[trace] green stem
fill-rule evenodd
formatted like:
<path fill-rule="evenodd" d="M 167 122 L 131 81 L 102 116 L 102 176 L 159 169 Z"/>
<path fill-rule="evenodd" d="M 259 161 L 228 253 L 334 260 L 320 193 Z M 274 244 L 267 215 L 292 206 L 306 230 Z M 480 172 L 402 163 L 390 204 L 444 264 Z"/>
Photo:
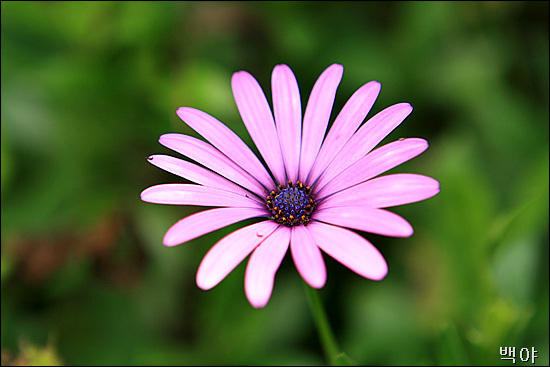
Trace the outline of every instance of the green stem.
<path fill-rule="evenodd" d="M 353 363 L 349 357 L 342 351 L 338 345 L 335 337 L 329 323 L 328 319 L 317 290 L 310 287 L 304 281 L 304 285 L 307 295 L 308 301 L 313 317 L 314 321 L 326 358 L 331 366 L 340 366 L 353 365 Z"/>

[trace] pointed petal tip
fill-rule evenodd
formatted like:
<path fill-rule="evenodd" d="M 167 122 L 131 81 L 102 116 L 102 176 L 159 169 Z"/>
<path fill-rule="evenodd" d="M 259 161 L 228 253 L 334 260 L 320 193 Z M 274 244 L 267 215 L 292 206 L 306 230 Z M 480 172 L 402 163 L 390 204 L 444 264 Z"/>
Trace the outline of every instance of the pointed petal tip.
<path fill-rule="evenodd" d="M 240 70 L 233 73 L 231 79 L 231 83 L 233 87 L 233 89 L 235 84 L 240 82 L 243 78 L 250 78 L 250 77 L 254 78 L 250 73 L 244 70 Z"/>
<path fill-rule="evenodd" d="M 284 69 L 291 70 L 291 68 L 286 64 L 283 63 L 275 65 L 274 70 L 277 69 Z"/>
<path fill-rule="evenodd" d="M 176 113 L 179 117 L 180 113 L 187 111 L 185 110 L 189 108 L 190 107 L 188 107 L 180 107 L 176 109 Z"/>
<path fill-rule="evenodd" d="M 375 80 L 373 80 L 367 83 L 366 84 L 366 85 L 370 85 L 373 88 L 377 88 L 380 92 L 381 87 L 381 83 Z"/>
<path fill-rule="evenodd" d="M 199 288 L 206 291 L 211 289 L 219 283 L 220 282 L 214 282 L 206 276 L 204 272 L 201 272 L 200 266 L 198 272 L 197 270 L 196 279 L 196 283 Z"/>
<path fill-rule="evenodd" d="M 365 278 L 370 280 L 377 281 L 382 281 L 387 276 L 389 271 L 387 263 L 383 257 L 382 259 L 382 263 L 379 263 L 377 269 L 373 271 L 367 276 L 363 275 Z"/>
<path fill-rule="evenodd" d="M 343 75 L 344 69 L 343 65 L 338 63 L 334 63 L 330 65 L 322 72 L 322 74 L 329 73 L 333 73 L 338 76 L 339 81 L 341 79 Z"/>
<path fill-rule="evenodd" d="M 373 276 L 369 277 L 370 280 L 377 281 L 382 281 L 387 276 L 388 272 L 387 266 L 385 272 L 381 272 L 379 276 Z"/>
<path fill-rule="evenodd" d="M 438 194 L 440 191 L 440 185 L 439 181 L 438 181 L 434 179 L 434 180 L 437 184 L 437 186 L 434 191 L 434 196 Z"/>
<path fill-rule="evenodd" d="M 422 176 L 425 181 L 425 186 L 430 192 L 431 190 L 431 195 L 426 198 L 427 199 L 432 197 L 436 195 L 440 192 L 440 182 L 432 177 L 422 175 L 418 175 L 418 176 Z"/>
<path fill-rule="evenodd" d="M 405 230 L 403 232 L 400 237 L 406 238 L 410 237 L 414 234 L 414 230 L 412 226 L 412 225 L 409 224 L 409 228 L 408 228 Z"/>
<path fill-rule="evenodd" d="M 196 108 L 190 107 L 185 107 L 187 106 L 183 107 L 179 107 L 176 111 L 176 113 L 181 120 L 187 124 L 189 123 L 185 120 L 196 118 L 208 118 L 212 117 L 207 113 L 203 111 Z"/>
<path fill-rule="evenodd" d="M 331 69 L 334 70 L 334 73 L 338 73 L 340 77 L 341 78 L 343 74 L 344 70 L 343 64 L 335 63 L 331 65 L 325 70 Z"/>
<path fill-rule="evenodd" d="M 169 235 L 169 232 L 167 232 L 164 237 L 163 240 L 163 245 L 167 247 L 173 247 L 181 244 L 185 242 L 178 241 L 176 237 L 175 239 L 174 236 Z"/>
<path fill-rule="evenodd" d="M 326 276 L 325 278 L 317 279 L 307 279 L 303 278 L 306 283 L 311 287 L 315 289 L 320 289 L 324 287 L 326 283 Z"/>
<path fill-rule="evenodd" d="M 202 290 L 206 291 L 211 289 L 215 286 L 206 283 L 202 283 L 204 282 L 198 279 L 196 281 L 197 286 Z"/>
<path fill-rule="evenodd" d="M 408 111 L 406 113 L 406 115 L 403 119 L 407 116 L 413 111 L 413 107 L 410 103 L 406 102 L 401 102 L 389 107 L 397 106 L 395 107 L 398 107 L 404 111 Z"/>
<path fill-rule="evenodd" d="M 180 244 L 179 242 L 175 242 L 163 241 L 163 245 L 167 247 L 174 247 Z"/>
<path fill-rule="evenodd" d="M 246 292 L 245 288 L 245 292 L 247 299 L 253 308 L 258 309 L 264 308 L 267 304 L 269 301 L 271 297 L 271 292 L 264 294 L 248 294 L 251 292 Z"/>
<path fill-rule="evenodd" d="M 267 305 L 268 301 L 263 301 L 259 302 L 248 299 L 252 307 L 256 309 L 261 309 L 265 307 Z"/>
<path fill-rule="evenodd" d="M 416 140 L 414 141 L 418 141 L 419 145 L 422 145 L 426 147 L 426 150 L 429 146 L 429 142 L 426 139 L 422 138 L 411 138 Z"/>
<path fill-rule="evenodd" d="M 143 190 L 140 194 L 140 198 L 142 201 L 149 202 L 148 199 L 148 195 L 150 191 L 151 188 L 155 186 L 151 186 Z"/>
<path fill-rule="evenodd" d="M 157 187 L 161 185 L 155 185 L 147 188 L 140 193 L 140 196 L 141 200 L 147 202 L 157 204 L 157 202 L 155 198 L 156 196 L 156 192 L 160 189 Z"/>
<path fill-rule="evenodd" d="M 176 138 L 179 136 L 185 136 L 184 134 L 174 133 L 165 133 L 160 136 L 158 140 L 162 145 L 164 145 L 163 142 L 165 142 L 168 140 Z"/>
<path fill-rule="evenodd" d="M 296 79 L 296 78 L 294 73 L 290 67 L 288 65 L 284 64 L 278 64 L 273 68 L 272 75 L 272 85 L 274 81 L 274 78 L 291 78 L 294 83 Z"/>
<path fill-rule="evenodd" d="M 190 110 L 193 110 L 193 108 L 189 107 L 179 107 L 176 111 L 176 113 L 182 120 Z"/>
<path fill-rule="evenodd" d="M 247 71 L 243 70 L 239 70 L 237 71 L 232 74 L 232 78 L 236 78 L 235 77 L 240 75 L 249 74 Z"/>
<path fill-rule="evenodd" d="M 416 155 L 421 155 L 424 151 L 428 149 L 429 145 L 428 141 L 426 139 L 420 138 L 401 138 L 396 141 L 397 142 L 401 142 L 401 144 L 406 144 L 410 146 L 410 147 L 414 147 L 418 149 L 420 152 Z M 398 143 L 393 142 L 396 144 Z"/>

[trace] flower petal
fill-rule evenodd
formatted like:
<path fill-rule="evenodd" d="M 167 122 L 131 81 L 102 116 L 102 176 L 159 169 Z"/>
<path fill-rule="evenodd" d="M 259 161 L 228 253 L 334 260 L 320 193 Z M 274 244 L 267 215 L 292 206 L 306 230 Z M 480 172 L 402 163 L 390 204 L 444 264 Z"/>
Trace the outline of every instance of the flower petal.
<path fill-rule="evenodd" d="M 375 208 L 384 208 L 411 203 L 427 199 L 437 194 L 440 190 L 439 182 L 431 177 L 415 174 L 392 174 L 373 179 L 338 192 L 333 195 L 326 198 L 318 204 L 318 209 L 324 209 L 343 206 L 355 206 Z"/>
<path fill-rule="evenodd" d="M 269 300 L 273 289 L 275 275 L 289 247 L 291 229 L 285 226 L 280 226 L 254 250 L 248 262 L 245 277 L 245 290 L 247 298 L 253 307 L 257 308 L 261 308 L 265 306 Z"/>
<path fill-rule="evenodd" d="M 308 224 L 308 228 L 317 244 L 323 251 L 356 273 L 366 278 L 374 280 L 381 280 L 387 275 L 388 269 L 386 261 L 379 251 L 366 239 L 354 232 L 346 229 L 318 222 L 313 222 Z"/>
<path fill-rule="evenodd" d="M 335 156 L 351 137 L 365 118 L 373 105 L 380 91 L 381 85 L 375 81 L 371 81 L 358 89 L 346 103 L 334 122 L 319 152 L 306 183 L 311 184 L 315 182 L 324 171 Z"/>
<path fill-rule="evenodd" d="M 163 135 L 158 139 L 161 144 L 201 164 L 215 172 L 240 185 L 262 197 L 265 196 L 265 189 L 258 181 L 242 168 L 210 144 L 196 138 L 181 134 L 172 133 Z"/>
<path fill-rule="evenodd" d="M 316 158 L 327 128 L 335 98 L 336 91 L 343 74 L 343 66 L 339 64 L 331 64 L 320 76 L 317 80 L 313 88 L 308 101 L 304 116 L 300 159 L 299 176 L 300 181 L 305 182 Z"/>
<path fill-rule="evenodd" d="M 346 227 L 380 235 L 396 237 L 410 237 L 413 233 L 413 228 L 404 218 L 394 213 L 381 209 L 358 207 L 339 207 L 322 210 L 318 210 L 313 213 L 312 219 L 339 226 Z"/>
<path fill-rule="evenodd" d="M 347 168 L 329 182 L 323 187 L 321 178 L 318 184 L 321 189 L 317 191 L 316 195 L 317 201 L 329 195 L 368 180 L 397 166 L 415 157 L 423 152 L 428 148 L 428 144 L 426 140 L 418 138 L 408 138 L 389 143 L 371 152 Z"/>
<path fill-rule="evenodd" d="M 282 64 L 275 66 L 272 75 L 272 93 L 274 112 L 278 135 L 288 179 L 293 182 L 297 181 L 299 168 L 301 144 L 301 103 L 298 85 L 295 76 L 292 71 L 287 65 Z"/>
<path fill-rule="evenodd" d="M 216 188 L 242 195 L 248 195 L 252 198 L 256 198 L 255 194 L 250 196 L 251 192 L 221 176 L 214 172 L 187 161 L 173 157 L 164 155 L 153 155 L 147 158 L 150 163 L 166 171 L 198 184 Z"/>
<path fill-rule="evenodd" d="M 223 190 L 215 188 L 192 184 L 160 184 L 145 189 L 141 194 L 141 199 L 144 201 L 159 204 L 186 205 L 229 207 L 260 208 L 265 208 L 265 206 L 254 200 L 245 196 L 236 194 Z"/>
<path fill-rule="evenodd" d="M 314 239 L 305 225 L 299 225 L 292 228 L 290 248 L 293 260 L 298 271 L 307 284 L 314 288 L 322 288 L 326 282 L 326 269 L 322 254 L 316 244 Z"/>
<path fill-rule="evenodd" d="M 252 75 L 245 71 L 240 71 L 233 74 L 232 81 L 232 88 L 234 96 L 239 112 L 246 127 L 252 139 L 269 168 L 273 174 L 278 184 L 286 184 L 286 177 L 282 154 L 277 135 L 274 119 L 266 97 L 257 81 Z"/>
<path fill-rule="evenodd" d="M 178 116 L 188 125 L 196 131 L 224 154 L 257 179 L 266 189 L 270 190 L 274 188 L 274 183 L 268 172 L 256 156 L 244 142 L 230 129 L 225 125 L 210 115 L 197 109 L 189 107 L 180 107 L 177 111 Z"/>
<path fill-rule="evenodd" d="M 207 290 L 212 288 L 220 282 L 247 256 L 279 226 L 276 222 L 268 220 L 250 225 L 231 233 L 223 238 L 210 249 L 201 262 L 196 277 L 197 285 L 202 289 Z"/>
<path fill-rule="evenodd" d="M 319 179 L 316 186 L 321 187 L 348 167 L 367 154 L 404 120 L 412 111 L 412 106 L 407 103 L 400 103 L 389 107 L 380 112 L 366 122 L 349 140 L 336 156 Z"/>
<path fill-rule="evenodd" d="M 267 216 L 268 214 L 265 209 L 253 208 L 231 208 L 219 208 L 202 211 L 191 215 L 182 219 L 169 228 L 164 237 L 163 244 L 167 246 L 175 246 L 216 230 L 249 218 Z"/>

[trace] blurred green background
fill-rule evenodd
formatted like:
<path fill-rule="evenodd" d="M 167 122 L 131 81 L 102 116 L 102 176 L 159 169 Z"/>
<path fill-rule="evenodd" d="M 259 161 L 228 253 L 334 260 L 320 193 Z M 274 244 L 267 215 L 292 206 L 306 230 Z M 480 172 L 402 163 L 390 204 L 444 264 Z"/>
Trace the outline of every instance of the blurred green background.
<path fill-rule="evenodd" d="M 270 77 L 274 65 L 286 62 L 297 75 L 304 104 L 318 75 L 333 62 L 344 64 L 344 76 L 338 91 L 333 118 L 356 89 L 373 79 L 384 86 L 370 116 L 394 103 L 409 101 L 416 110 L 384 142 L 403 137 L 423 137 L 431 143 L 427 152 L 393 171 L 423 173 L 441 181 L 441 193 L 428 201 L 394 208 L 416 228 L 412 238 L 398 239 L 365 234 L 386 257 L 391 272 L 381 283 L 365 280 L 327 256 L 328 282 L 320 292 L 341 347 L 359 364 L 392 365 L 513 365 L 500 357 L 499 347 L 517 347 L 517 365 L 522 347 L 537 349 L 536 365 L 548 365 L 549 302 L 548 267 L 549 139 L 549 75 L 548 2 L 1 2 L 1 332 L 2 364 L 269 365 L 325 364 L 299 276 L 288 255 L 278 272 L 272 297 L 266 308 L 257 311 L 249 305 L 243 292 L 245 261 L 214 289 L 204 292 L 195 285 L 196 269 L 211 244 L 243 224 L 226 228 L 171 249 L 161 245 L 164 232 L 179 219 L 199 209 L 142 203 L 138 194 L 151 185 L 181 180 L 147 163 L 146 156 L 156 153 L 176 155 L 156 142 L 161 133 L 178 132 L 195 135 L 174 113 L 179 106 L 198 107 L 224 122 L 252 145 L 231 95 L 231 73 L 243 69 L 255 75 L 271 100 Z"/>

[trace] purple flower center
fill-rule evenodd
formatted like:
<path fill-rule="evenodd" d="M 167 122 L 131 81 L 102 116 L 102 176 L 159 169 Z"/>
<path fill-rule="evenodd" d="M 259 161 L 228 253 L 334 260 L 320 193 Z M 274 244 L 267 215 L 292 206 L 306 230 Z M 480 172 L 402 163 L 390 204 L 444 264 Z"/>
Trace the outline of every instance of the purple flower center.
<path fill-rule="evenodd" d="M 315 208 L 316 204 L 311 193 L 311 188 L 306 186 L 299 181 L 294 185 L 290 180 L 287 185 L 279 185 L 277 191 L 273 190 L 266 200 L 266 206 L 272 214 L 275 221 L 290 227 L 301 224 L 305 225 L 309 222 L 311 214 Z"/>

